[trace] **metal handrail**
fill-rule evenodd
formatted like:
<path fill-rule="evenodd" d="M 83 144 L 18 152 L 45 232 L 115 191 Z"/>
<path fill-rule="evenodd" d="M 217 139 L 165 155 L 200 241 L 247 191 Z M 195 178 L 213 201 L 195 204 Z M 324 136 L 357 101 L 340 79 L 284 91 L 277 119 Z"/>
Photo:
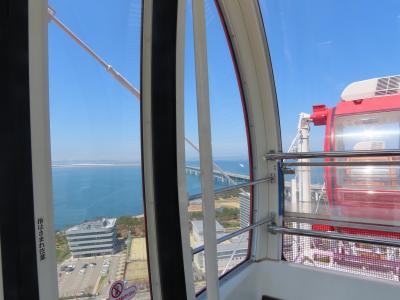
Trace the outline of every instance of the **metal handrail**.
<path fill-rule="evenodd" d="M 272 233 L 281 234 L 288 234 L 304 236 L 313 237 L 323 238 L 337 240 L 353 242 L 358 242 L 367 244 L 371 244 L 387 246 L 392 247 L 400 247 L 400 240 L 391 239 L 387 238 L 387 239 L 376 237 L 363 236 L 351 234 L 345 234 L 336 232 L 322 231 L 317 231 L 304 229 L 290 228 L 283 227 L 274 225 L 268 225 L 268 231 Z"/>
<path fill-rule="evenodd" d="M 272 182 L 274 177 L 272 176 L 270 176 L 268 177 L 256 180 L 253 180 L 253 181 L 240 184 L 238 184 L 230 186 L 215 190 L 214 193 L 215 195 L 242 188 L 254 185 L 265 182 Z M 201 199 L 202 195 L 202 193 L 197 193 L 199 194 L 195 194 L 188 197 L 188 200 L 191 201 L 198 199 Z"/>
<path fill-rule="evenodd" d="M 217 239 L 217 244 L 221 243 L 239 235 L 240 235 L 253 229 L 256 227 L 266 224 L 271 222 L 271 218 L 267 218 L 269 219 L 264 219 L 260 221 L 254 223 L 248 226 L 238 230 L 225 235 Z M 193 249 L 193 255 L 194 255 L 200 252 L 204 251 L 205 247 L 204 248 L 204 244 Z"/>
<path fill-rule="evenodd" d="M 318 220 L 317 223 L 321 220 L 341 222 L 347 222 L 367 224 L 387 226 L 400 226 L 400 221 L 392 221 L 388 220 L 380 219 L 378 225 L 376 219 L 350 217 L 346 217 L 341 215 L 333 214 L 321 214 L 310 212 L 284 211 L 284 218 L 302 218 L 310 220 Z"/>
<path fill-rule="evenodd" d="M 308 166 L 312 167 L 325 166 L 349 167 L 352 166 L 375 166 L 396 165 L 400 165 L 400 160 L 398 161 L 345 161 L 340 161 L 318 162 L 283 162 L 282 165 L 284 167 Z"/>
<path fill-rule="evenodd" d="M 269 153 L 264 155 L 264 160 L 271 160 L 294 159 L 317 158 L 336 158 L 340 157 L 344 158 L 349 157 L 375 157 L 396 156 L 400 156 L 400 150 L 378 150 L 380 151 L 372 150 L 374 151 L 368 150 L 361 151 L 344 151 L 322 152 L 324 151 L 318 152 L 303 152 L 281 153 Z"/>
<path fill-rule="evenodd" d="M 284 216 L 283 219 L 284 222 L 291 222 L 311 224 L 325 225 L 330 226 L 344 228 L 351 228 L 364 230 L 381 231 L 391 233 L 400 233 L 400 227 L 395 225 L 385 225 L 379 224 L 365 223 L 346 221 L 334 220 L 315 218 L 294 217 L 292 216 Z"/>

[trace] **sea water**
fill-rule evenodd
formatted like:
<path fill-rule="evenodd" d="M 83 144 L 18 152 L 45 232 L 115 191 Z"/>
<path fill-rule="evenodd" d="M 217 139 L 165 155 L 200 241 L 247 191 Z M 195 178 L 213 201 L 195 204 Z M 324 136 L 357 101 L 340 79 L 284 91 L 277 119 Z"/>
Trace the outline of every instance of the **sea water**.
<path fill-rule="evenodd" d="M 54 225 L 56 230 L 60 230 L 87 220 L 92 220 L 101 217 L 113 217 L 138 215 L 143 213 L 143 204 L 141 170 L 141 166 L 101 165 L 87 165 L 83 166 L 71 165 L 52 167 L 53 193 Z M 236 160 L 234 161 L 217 161 L 218 165 L 225 171 L 244 175 L 249 175 L 249 165 L 247 160 Z M 186 175 L 186 187 L 188 195 L 199 193 L 201 190 L 200 176 L 192 175 Z M 217 181 L 215 184 L 216 189 L 227 185 L 227 183 L 222 183 Z M 187 164 L 193 166 L 198 166 L 198 162 L 192 161 Z"/>

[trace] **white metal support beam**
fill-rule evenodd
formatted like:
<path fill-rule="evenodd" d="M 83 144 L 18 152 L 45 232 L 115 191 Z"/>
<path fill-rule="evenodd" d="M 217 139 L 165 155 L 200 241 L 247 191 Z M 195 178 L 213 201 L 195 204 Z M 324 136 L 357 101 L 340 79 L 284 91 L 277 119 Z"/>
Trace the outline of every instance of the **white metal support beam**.
<path fill-rule="evenodd" d="M 217 256 L 216 230 L 215 217 L 213 170 L 212 156 L 211 135 L 210 108 L 209 98 L 208 69 L 205 21 L 204 0 L 194 0 L 192 4 L 195 57 L 197 104 L 198 117 L 200 160 L 200 165 L 203 199 L 203 214 L 204 218 L 203 225 L 205 252 L 205 259 L 207 298 L 214 300 L 219 300 L 219 284 L 218 279 Z"/>
<path fill-rule="evenodd" d="M 48 18 L 52 21 L 64 32 L 82 48 L 93 58 L 101 65 L 105 68 L 106 71 L 110 74 L 125 88 L 140 101 L 140 91 L 135 88 L 123 75 L 110 64 L 101 57 L 87 44 L 80 38 L 69 28 L 59 19 L 56 16 L 56 12 L 52 8 L 48 7 Z M 213 163 L 215 169 L 219 171 L 232 185 L 237 183 L 220 167 L 215 163 Z M 195 150 L 199 153 L 199 148 L 189 139 L 185 137 L 185 141 Z"/>
<path fill-rule="evenodd" d="M 35 222 L 36 225 L 40 219 L 43 226 L 43 241 L 40 240 L 40 233 L 37 224 L 35 227 L 36 232 L 37 258 L 37 266 L 39 290 L 39 296 L 41 300 L 47 300 L 58 299 L 57 269 L 53 220 L 52 186 L 51 167 L 50 134 L 48 82 L 48 35 L 47 0 L 31 0 L 29 4 L 29 74 L 30 100 L 30 112 L 31 134 L 32 168 Z M 41 242 L 44 247 L 45 255 L 41 258 L 39 246 Z"/>
<path fill-rule="evenodd" d="M 271 63 L 258 0 L 217 0 L 228 31 L 239 72 L 246 104 L 252 153 L 253 171 L 254 178 L 262 178 L 272 175 L 278 178 L 276 162 L 264 161 L 263 154 L 273 152 L 277 153 L 281 152 L 281 144 L 278 107 L 277 103 Z M 279 223 L 278 182 L 276 180 L 267 184 L 258 185 L 253 188 L 253 222 L 271 217 L 272 212 L 276 217 L 276 222 Z M 281 238 L 266 231 L 264 226 L 253 230 L 252 247 L 252 258 L 257 261 L 266 258 L 280 260 L 281 256 Z"/>
<path fill-rule="evenodd" d="M 188 200 L 186 191 L 185 154 L 185 143 L 184 120 L 184 64 L 186 21 L 186 0 L 179 0 L 178 5 L 177 32 L 176 70 L 176 113 L 177 153 L 178 191 L 181 232 L 182 246 L 186 286 L 187 300 L 195 300 L 193 276 L 192 254 L 189 237 L 190 237 L 189 228 Z"/>
<path fill-rule="evenodd" d="M 149 274 L 151 281 L 152 300 L 162 300 L 159 271 L 159 262 L 157 250 L 157 243 L 156 222 L 154 196 L 154 188 L 152 160 L 153 153 L 152 136 L 151 109 L 151 66 L 152 32 L 152 21 L 153 1 L 149 0 L 143 2 L 142 43 L 142 95 L 141 93 L 142 109 L 142 163 L 147 166 L 144 170 L 143 174 L 145 199 L 146 219 L 147 241 L 147 245 L 149 265 Z"/>

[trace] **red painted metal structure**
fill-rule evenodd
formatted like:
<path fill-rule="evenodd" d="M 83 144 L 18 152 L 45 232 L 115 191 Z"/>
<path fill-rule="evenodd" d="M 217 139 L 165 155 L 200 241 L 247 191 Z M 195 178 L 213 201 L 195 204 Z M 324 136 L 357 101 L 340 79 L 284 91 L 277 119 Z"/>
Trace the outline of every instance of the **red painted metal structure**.
<path fill-rule="evenodd" d="M 374 79 L 377 84 L 376 89 L 369 95 L 365 92 L 363 98 L 353 97 L 339 102 L 335 108 L 329 108 L 324 105 L 314 105 L 311 120 L 316 126 L 326 126 L 324 144 L 324 151 L 380 150 L 400 148 L 400 91 L 399 87 L 400 78 L 397 76 Z M 329 166 L 325 167 L 324 173 L 327 197 L 329 202 L 329 214 L 346 218 L 363 220 L 390 221 L 400 220 L 400 166 L 395 165 L 383 166 L 343 167 Z M 377 236 L 400 239 L 400 233 L 391 233 L 379 231 L 349 228 L 337 228 L 325 225 L 313 225 L 313 229 L 326 231 L 331 230 L 354 234 Z M 372 161 L 376 160 L 397 161 L 399 157 L 386 157 L 380 158 L 364 157 L 362 158 L 326 158 L 325 161 Z M 366 80 L 352 85 L 368 83 L 371 87 L 371 80 Z M 382 92 L 382 80 L 386 87 Z"/>

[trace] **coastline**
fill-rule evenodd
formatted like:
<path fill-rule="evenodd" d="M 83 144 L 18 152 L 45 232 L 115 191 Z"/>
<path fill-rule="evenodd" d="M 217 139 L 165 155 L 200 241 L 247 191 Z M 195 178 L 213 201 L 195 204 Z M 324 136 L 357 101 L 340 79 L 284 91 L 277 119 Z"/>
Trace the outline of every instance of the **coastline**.
<path fill-rule="evenodd" d="M 71 225 L 66 227 L 62 229 L 55 229 L 54 231 L 57 233 L 61 232 L 65 232 L 67 229 L 80 224 L 86 222 L 84 221 L 83 221 L 80 223 Z M 136 219 L 140 219 L 144 218 L 144 214 L 142 214 L 144 213 L 130 216 L 129 215 L 127 216 L 119 216 L 122 217 L 130 217 Z M 87 221 L 91 221 L 97 219 L 95 218 L 96 219 L 87 220 Z M 114 217 L 118 219 L 120 217 Z M 105 217 L 108 218 L 112 218 L 110 217 Z"/>
<path fill-rule="evenodd" d="M 50 166 L 53 168 L 71 168 L 90 167 L 140 167 L 142 163 L 64 163 L 66 164 L 60 163 L 55 163 Z"/>
<path fill-rule="evenodd" d="M 97 161 L 55 160 L 52 164 L 52 185 L 54 220 L 54 230 L 62 231 L 75 224 L 79 224 L 87 220 L 92 220 L 98 217 L 108 217 L 129 216 L 137 218 L 144 218 L 141 166 L 139 161 L 123 161 L 101 160 Z M 195 194 L 201 192 L 200 177 L 196 175 L 186 174 L 186 184 L 187 194 Z M 224 161 L 219 163 L 226 171 L 244 174 L 248 172 L 241 166 L 247 162 L 239 161 Z M 215 182 L 215 188 L 222 188 L 228 184 L 225 182 Z"/>

